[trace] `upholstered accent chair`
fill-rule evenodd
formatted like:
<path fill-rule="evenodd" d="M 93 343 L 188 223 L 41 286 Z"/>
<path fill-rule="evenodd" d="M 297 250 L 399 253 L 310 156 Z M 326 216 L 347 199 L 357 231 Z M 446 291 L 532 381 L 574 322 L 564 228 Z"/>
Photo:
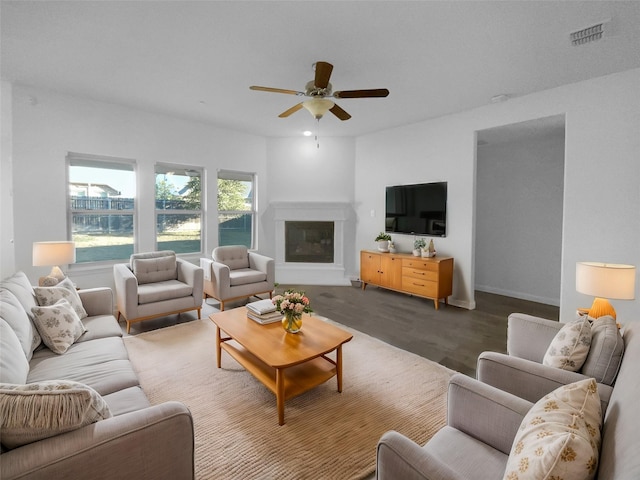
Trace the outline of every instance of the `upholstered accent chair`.
<path fill-rule="evenodd" d="M 118 322 L 122 314 L 127 324 L 127 333 L 129 333 L 131 324 L 142 321 L 172 314 L 177 314 L 196 309 L 200 319 L 203 296 L 203 269 L 185 260 L 177 258 L 173 251 L 158 251 L 160 252 L 140 253 L 131 255 L 129 263 L 114 264 L 114 275 Z"/>
<path fill-rule="evenodd" d="M 256 295 L 268 293 L 271 299 L 275 284 L 275 261 L 271 258 L 248 250 L 246 246 L 237 245 L 233 246 L 223 246 L 215 248 L 212 253 L 212 259 L 200 258 L 200 265 L 204 271 L 204 292 L 205 298 L 212 297 L 220 302 L 220 310 L 224 311 L 224 302 L 246 298 Z"/>

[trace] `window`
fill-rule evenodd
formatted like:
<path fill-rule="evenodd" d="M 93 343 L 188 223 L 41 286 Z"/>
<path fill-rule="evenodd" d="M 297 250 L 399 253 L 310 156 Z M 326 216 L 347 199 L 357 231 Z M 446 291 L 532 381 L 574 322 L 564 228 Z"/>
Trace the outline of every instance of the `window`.
<path fill-rule="evenodd" d="M 76 245 L 76 263 L 83 263 L 127 259 L 134 252 L 135 234 L 135 199 L 136 195 L 134 161 L 74 153 L 67 154 L 68 170 L 69 210 L 71 236 Z"/>
<path fill-rule="evenodd" d="M 156 240 L 158 250 L 172 250 L 178 253 L 202 253 L 202 228 L 203 220 L 201 182 L 202 170 L 175 165 L 157 164 L 155 168 L 156 179 L 155 184 Z"/>
<path fill-rule="evenodd" d="M 256 207 L 255 192 L 255 174 L 227 171 L 219 171 L 217 184 L 218 190 L 217 196 L 218 212 L 218 245 L 243 245 L 253 249 L 254 237 L 254 227 Z"/>

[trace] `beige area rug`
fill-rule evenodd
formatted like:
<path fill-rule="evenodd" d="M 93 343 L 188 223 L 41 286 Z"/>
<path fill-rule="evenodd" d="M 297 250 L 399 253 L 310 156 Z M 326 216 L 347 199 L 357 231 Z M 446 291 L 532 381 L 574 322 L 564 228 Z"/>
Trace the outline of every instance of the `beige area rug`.
<path fill-rule="evenodd" d="M 433 362 L 346 327 L 355 337 L 343 347 L 343 393 L 338 393 L 335 377 L 324 384 L 285 403 L 285 425 L 278 426 L 275 396 L 223 351 L 221 370 L 215 367 L 215 327 L 209 319 L 203 319 L 125 338 L 126 345 L 142 386 L 153 405 L 172 400 L 182 401 L 192 411 L 195 427 L 195 466 L 197 479 L 359 479 L 374 472 L 377 440 L 388 430 L 397 430 L 422 445 L 445 423 L 447 383 L 452 371 Z"/>

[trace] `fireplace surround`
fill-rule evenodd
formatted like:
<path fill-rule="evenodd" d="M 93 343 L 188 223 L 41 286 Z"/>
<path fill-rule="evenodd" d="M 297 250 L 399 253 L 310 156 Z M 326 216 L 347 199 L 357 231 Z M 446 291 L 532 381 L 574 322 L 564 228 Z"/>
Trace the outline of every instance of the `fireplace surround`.
<path fill-rule="evenodd" d="M 353 239 L 355 213 L 350 203 L 332 202 L 272 202 L 268 208 L 272 211 L 275 227 L 275 244 L 276 282 L 286 284 L 341 285 L 350 285 L 350 279 L 346 276 L 345 263 L 345 249 L 349 239 Z M 287 236 L 294 237 L 298 244 L 297 250 L 286 251 Z"/>

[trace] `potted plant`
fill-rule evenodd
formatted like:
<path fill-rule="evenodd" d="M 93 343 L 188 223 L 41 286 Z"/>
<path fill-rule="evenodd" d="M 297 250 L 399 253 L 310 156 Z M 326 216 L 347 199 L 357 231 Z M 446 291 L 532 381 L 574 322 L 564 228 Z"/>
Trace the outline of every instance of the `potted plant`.
<path fill-rule="evenodd" d="M 389 250 L 389 243 L 391 240 L 391 236 L 388 234 L 384 232 L 380 232 L 375 239 L 375 240 L 378 244 L 378 250 L 382 252 L 388 252 Z"/>
<path fill-rule="evenodd" d="M 414 241 L 414 246 L 413 255 L 416 256 L 421 256 L 421 251 L 426 245 L 426 241 L 422 238 L 416 238 Z"/>

